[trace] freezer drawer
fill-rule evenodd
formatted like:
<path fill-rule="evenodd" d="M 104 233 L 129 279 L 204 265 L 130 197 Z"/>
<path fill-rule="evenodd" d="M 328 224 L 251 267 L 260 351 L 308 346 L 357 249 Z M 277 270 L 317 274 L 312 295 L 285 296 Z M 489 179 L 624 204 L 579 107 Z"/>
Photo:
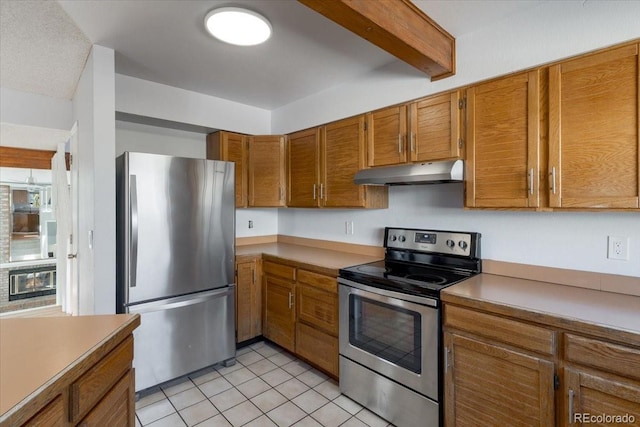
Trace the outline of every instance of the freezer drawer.
<path fill-rule="evenodd" d="M 141 326 L 134 331 L 134 350 L 135 388 L 137 392 L 219 362 L 227 360 L 235 357 L 234 321 L 235 315 L 235 286 L 231 285 L 225 288 L 128 307 L 127 312 L 141 314 Z"/>

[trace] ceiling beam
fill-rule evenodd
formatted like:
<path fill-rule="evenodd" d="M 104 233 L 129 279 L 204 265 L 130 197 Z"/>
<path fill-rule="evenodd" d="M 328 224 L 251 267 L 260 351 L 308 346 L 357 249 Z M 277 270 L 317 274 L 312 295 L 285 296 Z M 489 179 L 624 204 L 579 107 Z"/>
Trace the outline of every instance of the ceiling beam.
<path fill-rule="evenodd" d="M 455 38 L 442 28 L 409 0 L 298 0 L 298 1 L 391 54 L 429 75 L 434 80 L 450 76 L 455 74 Z"/>
<path fill-rule="evenodd" d="M 51 169 L 51 160 L 56 151 L 28 149 L 15 147 L 0 146 L 0 167 L 24 168 L 31 169 Z M 67 170 L 70 170 L 70 160 L 69 153 L 65 153 L 65 157 Z"/>

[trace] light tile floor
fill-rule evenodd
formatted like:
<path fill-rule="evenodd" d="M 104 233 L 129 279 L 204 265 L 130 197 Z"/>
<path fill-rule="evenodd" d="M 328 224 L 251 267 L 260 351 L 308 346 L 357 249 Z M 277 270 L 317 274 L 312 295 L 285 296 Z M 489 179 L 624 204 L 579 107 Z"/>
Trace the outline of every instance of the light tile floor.
<path fill-rule="evenodd" d="M 136 426 L 165 427 L 199 426 L 204 427 L 268 427 L 272 426 L 291 427 L 386 427 L 392 425 L 352 400 L 341 394 L 335 381 L 271 343 L 260 342 L 237 351 L 237 363 L 230 367 L 217 365 L 172 382 L 141 398 L 136 403 Z"/>

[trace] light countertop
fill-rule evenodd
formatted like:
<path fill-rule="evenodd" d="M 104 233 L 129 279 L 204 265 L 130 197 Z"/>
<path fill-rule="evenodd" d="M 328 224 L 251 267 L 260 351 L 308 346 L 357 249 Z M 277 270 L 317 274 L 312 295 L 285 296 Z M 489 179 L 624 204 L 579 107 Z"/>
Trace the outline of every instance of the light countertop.
<path fill-rule="evenodd" d="M 8 411 L 16 410 L 16 405 L 23 406 L 31 399 L 60 379 L 93 351 L 116 334 L 124 332 L 130 333 L 140 322 L 139 315 L 121 314 L 117 315 L 87 316 L 69 316 L 38 318 L 22 318 L 0 319 L 0 419 L 6 416 Z"/>
<path fill-rule="evenodd" d="M 442 301 L 470 306 L 479 309 L 511 316 L 517 310 L 517 316 L 527 320 L 548 325 L 553 327 L 587 333 L 607 338 L 616 338 L 627 343 L 640 346 L 640 297 L 556 284 L 483 273 L 445 289 L 442 293 Z"/>
<path fill-rule="evenodd" d="M 264 259 L 277 258 L 277 261 L 287 263 L 287 261 L 296 266 L 316 271 L 324 274 L 337 276 L 339 269 L 355 265 L 378 261 L 381 257 L 357 254 L 332 250 L 292 244 L 286 243 L 267 243 L 265 244 L 260 244 L 240 246 L 236 247 L 236 257 L 265 255 Z"/>

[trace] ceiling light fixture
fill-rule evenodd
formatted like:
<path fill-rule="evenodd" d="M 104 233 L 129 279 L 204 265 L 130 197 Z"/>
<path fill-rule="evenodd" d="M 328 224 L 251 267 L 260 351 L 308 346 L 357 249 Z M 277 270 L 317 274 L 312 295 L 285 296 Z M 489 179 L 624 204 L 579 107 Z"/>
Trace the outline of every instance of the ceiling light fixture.
<path fill-rule="evenodd" d="M 246 9 L 235 7 L 222 7 L 210 11 L 205 18 L 205 26 L 207 30 L 211 35 L 220 40 L 227 43 L 242 46 L 250 46 L 263 43 L 270 38 L 272 31 L 271 25 L 267 19 L 258 13 Z"/>

